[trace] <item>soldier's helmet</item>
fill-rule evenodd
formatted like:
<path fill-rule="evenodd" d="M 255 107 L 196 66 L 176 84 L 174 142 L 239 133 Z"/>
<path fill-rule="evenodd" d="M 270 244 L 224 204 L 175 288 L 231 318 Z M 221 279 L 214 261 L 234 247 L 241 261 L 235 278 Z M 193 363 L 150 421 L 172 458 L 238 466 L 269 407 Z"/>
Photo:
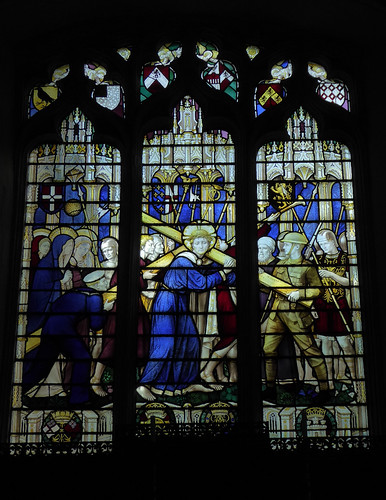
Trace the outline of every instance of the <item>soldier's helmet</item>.
<path fill-rule="evenodd" d="M 289 243 L 305 245 L 308 243 L 306 236 L 301 233 L 297 232 L 292 232 L 290 231 L 285 234 L 281 240 L 281 242 L 289 242 Z"/>

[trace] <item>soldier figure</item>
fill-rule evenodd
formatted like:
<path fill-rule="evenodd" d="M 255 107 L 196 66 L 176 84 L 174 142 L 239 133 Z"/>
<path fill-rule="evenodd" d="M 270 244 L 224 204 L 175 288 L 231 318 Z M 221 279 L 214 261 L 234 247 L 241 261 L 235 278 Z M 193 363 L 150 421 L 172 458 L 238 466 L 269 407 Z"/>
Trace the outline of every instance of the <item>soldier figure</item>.
<path fill-rule="evenodd" d="M 263 349 L 265 358 L 267 385 L 264 397 L 265 400 L 276 400 L 276 383 L 278 348 L 285 335 L 290 334 L 313 370 L 319 382 L 319 392 L 318 399 L 321 404 L 329 398 L 327 370 L 325 361 L 321 352 L 316 343 L 312 333 L 312 327 L 314 319 L 311 313 L 311 305 L 313 300 L 320 295 L 322 285 L 316 268 L 302 256 L 303 247 L 309 242 L 303 234 L 296 232 L 288 232 L 282 239 L 284 258 L 278 262 L 273 271 L 273 276 L 285 283 L 279 294 L 275 289 L 274 300 L 267 323 Z"/>

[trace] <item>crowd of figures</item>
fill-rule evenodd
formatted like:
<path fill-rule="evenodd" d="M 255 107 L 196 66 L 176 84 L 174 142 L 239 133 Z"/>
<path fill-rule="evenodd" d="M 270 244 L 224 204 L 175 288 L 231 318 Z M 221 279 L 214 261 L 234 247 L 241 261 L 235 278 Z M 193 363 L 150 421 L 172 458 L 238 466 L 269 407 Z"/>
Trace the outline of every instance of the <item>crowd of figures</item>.
<path fill-rule="evenodd" d="M 196 392 L 213 392 L 237 381 L 236 275 L 236 249 L 219 238 L 211 224 L 197 222 L 187 226 L 183 232 L 181 245 L 162 234 L 146 233 L 141 236 L 137 343 L 138 395 L 142 400 L 151 401 L 160 396 L 173 396 Z M 290 231 L 280 234 L 276 241 L 268 235 L 268 223 L 258 231 L 258 270 L 260 281 L 259 295 L 261 319 L 263 400 L 276 403 L 278 387 L 295 395 L 305 388 L 305 383 L 314 384 L 316 402 L 325 403 L 335 396 L 338 381 L 343 387 L 354 387 L 356 376 L 355 350 L 353 340 L 352 314 L 348 298 L 349 274 L 348 258 L 331 229 L 320 229 L 313 249 L 309 247 L 307 238 L 300 232 Z M 41 238 L 31 261 L 31 275 L 26 332 L 28 339 L 40 340 L 26 350 L 23 366 L 23 386 L 26 402 L 37 401 L 38 397 L 68 396 L 70 404 L 77 406 L 96 400 L 105 402 L 109 395 L 101 382 L 105 369 L 113 366 L 118 253 L 118 241 L 110 236 L 100 242 L 101 261 L 97 259 L 93 243 L 89 237 L 58 233 L 53 238 Z"/>
<path fill-rule="evenodd" d="M 198 391 L 209 392 L 222 389 L 225 382 L 235 382 L 237 378 L 236 359 L 236 308 L 235 285 L 235 247 L 230 247 L 217 238 L 214 228 L 209 224 L 196 223 L 186 227 L 182 235 L 183 244 L 173 252 L 174 246 L 167 238 L 156 234 L 146 234 L 142 236 L 140 264 L 143 269 L 140 282 L 142 311 L 140 318 L 138 359 L 142 361 L 139 366 L 139 384 L 137 390 L 140 397 L 146 400 L 154 400 L 159 395 L 174 396 Z M 210 252 L 216 245 L 220 248 L 219 252 L 224 257 L 221 264 L 210 259 Z M 170 256 L 166 261 L 168 265 L 155 270 L 160 253 L 164 249 L 164 258 Z M 227 371 L 221 370 L 222 366 L 221 360 L 227 356 Z M 165 260 L 161 260 L 160 265 L 165 265 Z"/>
<path fill-rule="evenodd" d="M 304 233 L 293 231 L 282 232 L 276 240 L 269 236 L 270 225 L 280 214 L 275 214 L 258 230 L 258 271 L 260 279 L 259 298 L 262 362 L 263 399 L 267 402 L 278 402 L 278 392 L 284 392 L 294 397 L 300 394 L 321 405 L 333 402 L 338 394 L 344 392 L 354 399 L 357 376 L 356 359 L 349 289 L 349 264 L 342 233 L 339 243 L 333 231 L 319 226 L 316 239 L 312 248 Z M 182 252 L 174 255 L 168 265 L 152 273 L 150 263 L 158 258 L 167 239 L 159 235 L 143 235 L 141 249 L 141 265 L 144 271 L 141 276 L 142 306 L 139 358 L 143 361 L 140 367 L 138 394 L 146 400 L 153 400 L 160 395 L 177 395 L 195 391 L 207 392 L 220 390 L 227 384 L 237 382 L 237 349 L 235 270 L 236 246 L 229 246 L 206 227 L 197 225 L 188 226 L 183 242 Z M 225 255 L 221 265 L 211 259 L 210 249 L 216 247 Z"/>
<path fill-rule="evenodd" d="M 83 235 L 77 235 L 74 230 L 61 230 L 58 234 L 55 230 L 53 235 L 35 240 L 36 252 L 32 252 L 26 332 L 27 340 L 23 366 L 23 383 L 24 402 L 31 405 L 46 404 L 58 398 L 69 399 L 69 403 L 76 406 L 87 404 L 92 396 L 103 399 L 108 396 L 107 391 L 101 386 L 101 378 L 106 367 L 112 367 L 115 331 L 115 306 L 117 279 L 118 243 L 114 237 L 103 238 L 100 244 L 101 262 L 96 256 L 97 251 L 91 238 Z"/>
<path fill-rule="evenodd" d="M 339 392 L 345 392 L 355 399 L 355 387 L 357 380 L 356 360 L 349 289 L 349 262 L 347 253 L 341 247 L 345 247 L 345 238 L 343 232 L 339 244 L 334 231 L 321 227 L 317 232 L 314 247 L 310 246 L 307 237 L 301 232 L 288 231 L 280 234 L 276 241 L 267 235 L 258 239 L 259 276 L 263 277 L 267 274 L 280 281 L 272 283 L 271 289 L 265 286 L 271 283 L 269 279 L 262 279 L 260 292 L 262 347 L 264 360 L 263 375 L 264 385 L 263 400 L 276 403 L 279 388 L 295 397 L 300 393 L 304 395 L 309 390 L 313 402 L 321 404 L 336 401 Z"/>

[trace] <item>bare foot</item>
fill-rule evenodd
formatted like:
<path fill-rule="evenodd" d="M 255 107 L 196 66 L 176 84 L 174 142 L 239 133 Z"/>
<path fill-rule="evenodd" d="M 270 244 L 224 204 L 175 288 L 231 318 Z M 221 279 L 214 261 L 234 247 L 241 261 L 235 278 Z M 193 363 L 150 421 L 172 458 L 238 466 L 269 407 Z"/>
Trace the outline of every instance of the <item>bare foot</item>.
<path fill-rule="evenodd" d="M 101 397 L 104 397 L 108 395 L 108 393 L 99 385 L 94 384 L 93 383 L 92 388 L 94 392 L 94 393 Z"/>
<path fill-rule="evenodd" d="M 214 390 L 211 388 L 206 387 L 201 384 L 193 384 L 182 390 L 183 393 L 194 392 L 211 392 Z"/>
<path fill-rule="evenodd" d="M 149 401 L 152 401 L 156 399 L 155 395 L 146 387 L 144 386 L 139 386 L 137 389 L 138 394 L 143 398 Z"/>
<path fill-rule="evenodd" d="M 93 378 L 91 380 L 91 386 L 94 393 L 101 397 L 104 397 L 108 395 L 108 394 L 101 386 L 98 380 L 97 380 Z"/>
<path fill-rule="evenodd" d="M 210 384 L 213 389 L 214 390 L 218 391 L 223 389 L 223 385 L 217 383 L 216 379 L 214 378 L 213 374 L 207 374 L 204 372 L 201 373 L 201 377 L 206 383 Z"/>

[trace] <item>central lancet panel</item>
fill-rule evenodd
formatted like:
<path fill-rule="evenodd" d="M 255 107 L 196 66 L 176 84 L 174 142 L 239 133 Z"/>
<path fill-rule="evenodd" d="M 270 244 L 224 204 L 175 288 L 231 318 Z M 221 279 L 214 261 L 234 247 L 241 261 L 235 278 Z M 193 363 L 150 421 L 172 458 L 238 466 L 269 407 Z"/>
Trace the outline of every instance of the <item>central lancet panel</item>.
<path fill-rule="evenodd" d="M 236 367 L 237 345 L 236 331 L 235 250 L 235 181 L 234 146 L 230 134 L 223 130 L 204 131 L 201 109 L 191 97 L 185 96 L 173 111 L 173 130 L 151 132 L 144 137 L 142 167 L 143 183 L 142 230 L 140 246 L 139 313 L 137 350 L 137 418 L 139 423 L 194 423 L 203 424 L 232 423 L 236 420 L 237 403 L 236 392 L 237 372 Z"/>

